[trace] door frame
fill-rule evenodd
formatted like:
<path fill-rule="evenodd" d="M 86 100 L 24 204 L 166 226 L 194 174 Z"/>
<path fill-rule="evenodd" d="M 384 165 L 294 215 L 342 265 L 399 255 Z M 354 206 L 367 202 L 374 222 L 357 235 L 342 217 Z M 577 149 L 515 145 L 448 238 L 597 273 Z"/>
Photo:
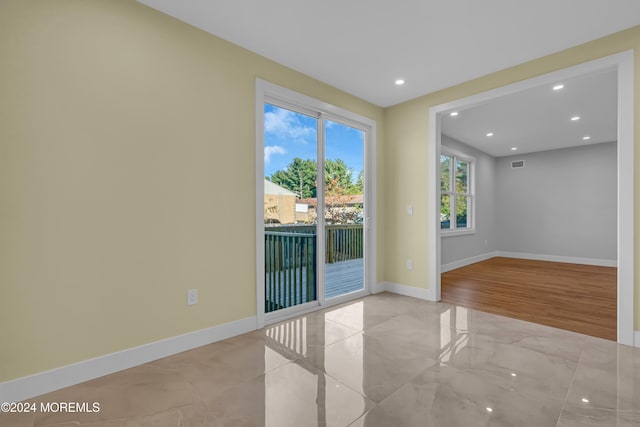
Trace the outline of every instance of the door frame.
<path fill-rule="evenodd" d="M 376 269 L 377 262 L 376 189 L 376 166 L 377 162 L 376 147 L 376 122 L 366 117 L 261 79 L 255 78 L 255 124 L 256 218 L 256 325 L 258 329 L 268 324 L 294 317 L 372 293 L 377 282 Z M 318 137 L 324 143 L 323 129 L 320 129 L 323 118 L 360 129 L 365 131 L 364 154 L 365 185 L 364 204 L 364 252 L 365 256 L 364 277 L 364 290 L 325 300 L 323 284 L 324 276 L 324 264 L 319 262 L 323 255 L 322 238 L 317 246 L 318 260 L 317 276 L 318 284 L 318 300 L 273 312 L 266 316 L 263 302 L 265 298 L 264 233 L 264 103 L 275 99 L 279 105 L 289 105 L 292 109 L 318 113 Z M 324 144 L 318 144 L 318 165 L 323 167 L 324 157 Z M 318 210 L 324 201 L 324 194 L 318 194 Z M 319 216 L 318 227 L 324 227 L 323 216 Z M 319 188 L 324 188 L 321 182 Z"/>
<path fill-rule="evenodd" d="M 539 86 L 608 69 L 616 69 L 618 74 L 618 109 L 617 174 L 618 178 L 617 197 L 617 341 L 622 344 L 634 346 L 634 315 L 635 311 L 634 278 L 634 109 L 634 51 L 629 50 L 550 73 L 435 106 L 429 109 L 429 125 L 428 160 L 431 184 L 427 186 L 428 190 L 428 217 L 429 279 L 430 286 L 434 290 L 435 300 L 439 301 L 441 297 L 441 234 L 439 225 L 440 195 L 438 171 L 441 148 L 441 118 L 448 110 L 465 108 L 486 103 L 498 98 Z"/>

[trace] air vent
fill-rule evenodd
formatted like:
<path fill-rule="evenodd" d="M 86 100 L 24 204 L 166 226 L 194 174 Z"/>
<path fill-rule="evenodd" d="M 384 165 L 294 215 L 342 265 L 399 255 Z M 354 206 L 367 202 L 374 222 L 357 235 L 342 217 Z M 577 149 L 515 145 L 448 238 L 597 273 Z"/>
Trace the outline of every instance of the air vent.
<path fill-rule="evenodd" d="M 522 168 L 526 165 L 525 164 L 524 160 L 519 160 L 517 161 L 512 161 L 511 163 L 511 167 L 514 168 Z"/>

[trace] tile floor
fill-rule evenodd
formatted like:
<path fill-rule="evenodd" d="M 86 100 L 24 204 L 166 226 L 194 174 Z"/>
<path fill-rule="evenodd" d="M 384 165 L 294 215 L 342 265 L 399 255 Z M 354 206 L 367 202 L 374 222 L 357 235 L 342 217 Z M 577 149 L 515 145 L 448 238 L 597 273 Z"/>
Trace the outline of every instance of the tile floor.
<path fill-rule="evenodd" d="M 207 426 L 297 426 L 395 426 L 536 426 L 640 426 L 640 351 L 609 341 L 449 305 L 382 293 L 281 323 L 259 330 L 32 399 L 36 402 L 100 402 L 100 413 L 0 415 L 1 427 L 46 426 L 66 427 Z"/>

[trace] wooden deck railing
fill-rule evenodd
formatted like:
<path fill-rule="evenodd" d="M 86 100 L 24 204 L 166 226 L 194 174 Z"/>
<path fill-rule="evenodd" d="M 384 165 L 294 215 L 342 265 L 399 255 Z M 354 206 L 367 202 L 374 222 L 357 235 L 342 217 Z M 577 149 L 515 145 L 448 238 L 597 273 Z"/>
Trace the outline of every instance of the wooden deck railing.
<path fill-rule="evenodd" d="M 325 227 L 325 263 L 331 263 L 355 259 L 363 257 L 364 240 L 363 231 L 363 226 L 360 224 L 350 225 L 330 225 Z"/>
<path fill-rule="evenodd" d="M 363 257 L 364 239 L 363 228 L 363 224 L 348 224 L 346 225 L 329 225 L 325 227 L 325 257 L 326 263 L 330 263 L 355 259 Z M 270 226 L 264 229 L 267 232 L 301 233 L 316 235 L 316 225 L 291 225 L 289 226 Z"/>
<path fill-rule="evenodd" d="M 316 299 L 315 273 L 316 269 L 316 234 L 277 232 L 265 231 L 265 313 L 311 301 Z"/>
<path fill-rule="evenodd" d="M 316 227 L 312 225 L 301 226 L 277 226 L 265 228 L 265 313 L 311 301 L 316 300 L 316 285 L 315 281 L 316 263 Z M 325 227 L 325 256 L 326 264 L 355 259 L 363 257 L 363 226 L 359 224 L 331 225 Z"/>

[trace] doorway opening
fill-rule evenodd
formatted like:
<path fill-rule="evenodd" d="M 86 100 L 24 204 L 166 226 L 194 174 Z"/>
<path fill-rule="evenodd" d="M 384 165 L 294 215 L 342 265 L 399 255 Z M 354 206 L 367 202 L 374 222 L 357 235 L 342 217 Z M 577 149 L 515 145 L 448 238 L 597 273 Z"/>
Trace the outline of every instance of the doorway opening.
<path fill-rule="evenodd" d="M 634 294 L 633 271 L 633 52 L 621 53 L 496 89 L 491 91 L 437 106 L 430 109 L 430 132 L 429 163 L 432 167 L 432 184 L 428 186 L 429 196 L 429 248 L 432 255 L 429 260 L 430 266 L 430 282 L 433 286 L 436 300 L 440 300 L 441 292 L 441 205 L 441 179 L 439 175 L 442 150 L 442 121 L 446 114 L 485 104 L 527 90 L 546 85 L 551 86 L 560 81 L 612 69 L 617 73 L 617 153 L 616 157 L 617 173 L 617 227 L 616 231 L 617 243 L 617 342 L 629 345 L 634 345 L 634 309 L 633 304 Z M 489 137 L 492 132 L 489 128 L 484 136 Z"/>

